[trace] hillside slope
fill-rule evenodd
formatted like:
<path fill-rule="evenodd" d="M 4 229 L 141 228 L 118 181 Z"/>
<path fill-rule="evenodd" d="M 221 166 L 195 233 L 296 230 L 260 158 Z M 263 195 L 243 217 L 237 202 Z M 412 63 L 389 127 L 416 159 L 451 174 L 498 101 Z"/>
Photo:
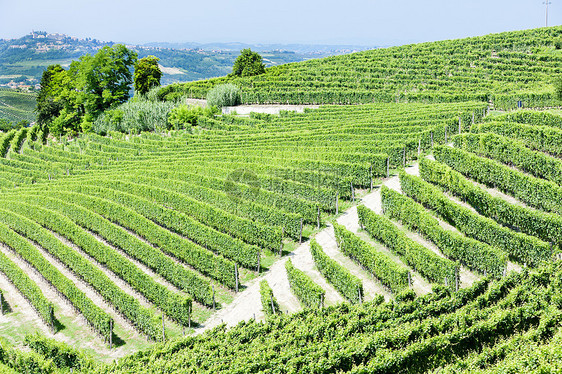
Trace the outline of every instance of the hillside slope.
<path fill-rule="evenodd" d="M 161 90 L 161 97 L 174 97 L 182 93 L 198 97 L 204 97 L 209 88 L 217 84 L 230 81 L 241 87 L 243 103 L 283 103 L 302 104 L 335 103 L 348 104 L 355 103 L 408 101 L 441 102 L 475 100 L 484 101 L 493 100 L 497 107 L 514 108 L 519 100 L 523 100 L 527 106 L 541 106 L 553 104 L 551 80 L 562 71 L 562 50 L 555 50 L 554 42 L 562 33 L 562 26 L 510 32 L 469 38 L 401 46 L 367 51 L 269 68 L 264 75 L 247 78 L 221 78 L 165 87 Z"/>

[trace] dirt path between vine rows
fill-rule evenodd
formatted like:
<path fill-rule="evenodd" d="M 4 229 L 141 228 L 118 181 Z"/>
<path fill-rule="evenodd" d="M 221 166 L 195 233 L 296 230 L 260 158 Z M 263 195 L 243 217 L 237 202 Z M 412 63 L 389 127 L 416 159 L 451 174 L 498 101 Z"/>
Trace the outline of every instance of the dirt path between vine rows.
<path fill-rule="evenodd" d="M 245 289 L 236 296 L 233 302 L 213 315 L 195 334 L 199 334 L 224 322 L 228 326 L 234 326 L 241 321 L 246 321 L 250 319 L 262 320 L 264 316 L 262 310 L 259 289 L 259 282 L 263 279 L 267 280 L 284 313 L 292 313 L 301 309 L 300 303 L 291 292 L 284 267 L 288 257 L 298 269 L 302 270 L 326 291 L 325 305 L 329 306 L 344 301 L 343 297 L 330 285 L 324 279 L 315 267 L 309 248 L 309 241 L 299 246 L 289 255 L 275 262 L 265 274 L 247 284 Z M 332 225 L 328 224 L 326 228 L 316 234 L 315 238 L 329 256 L 344 266 L 353 274 L 362 280 L 364 288 L 364 299 L 368 301 L 373 299 L 376 295 L 383 295 L 387 301 L 391 298 L 390 292 L 376 279 L 372 275 L 339 251 L 335 238 Z M 382 245 L 373 241 L 365 231 L 360 229 L 357 213 L 357 207 L 353 206 L 337 218 L 338 222 L 381 251 L 394 258 L 396 262 L 403 264 L 399 258 Z M 376 186 L 374 190 L 362 197 L 360 203 L 379 214 L 382 212 L 380 186 Z M 412 288 L 419 295 L 431 292 L 431 285 L 417 273 L 412 271 L 413 284 Z M 406 230 L 408 236 L 442 256 L 441 252 L 433 244 L 428 242 L 419 235 Z M 463 268 L 461 272 L 461 286 L 468 286 L 480 277 Z M 400 178 L 396 175 L 383 181 L 383 185 L 400 192 Z M 419 176 L 417 162 L 410 167 L 405 168 L 407 172 Z"/>

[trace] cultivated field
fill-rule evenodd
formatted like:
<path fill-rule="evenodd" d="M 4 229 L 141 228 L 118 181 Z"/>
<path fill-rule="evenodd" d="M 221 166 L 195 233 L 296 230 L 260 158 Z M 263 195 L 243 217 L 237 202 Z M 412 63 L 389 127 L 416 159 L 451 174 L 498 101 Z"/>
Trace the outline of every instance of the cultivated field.
<path fill-rule="evenodd" d="M 7 370 L 45 372 L 69 371 L 129 373 L 134 372 L 312 372 L 396 373 L 429 372 L 522 372 L 531 359 L 537 368 L 556 371 L 562 326 L 559 253 L 562 240 L 562 118 L 557 111 L 516 110 L 507 112 L 525 78 L 531 89 L 554 70 L 561 55 L 539 37 L 562 34 L 561 27 L 388 49 L 292 65 L 283 69 L 296 69 L 294 97 L 334 99 L 327 80 L 312 80 L 309 76 L 332 75 L 334 84 L 349 84 L 338 91 L 351 100 L 381 102 L 359 105 L 325 105 L 296 114 L 200 117 L 198 128 L 158 133 L 93 135 L 55 139 L 37 126 L 0 134 L 0 283 L 2 310 L 0 333 L 7 342 L 0 357 Z M 386 90 L 364 90 L 358 85 L 377 82 L 361 74 L 395 70 L 399 61 L 409 61 L 402 74 L 411 76 L 412 89 L 429 88 L 422 96 L 385 100 Z M 443 79 L 421 66 L 426 55 L 458 67 L 459 79 Z M 483 51 L 477 63 L 444 52 L 468 49 Z M 291 92 L 288 79 L 271 75 L 272 68 L 260 80 L 279 78 L 280 85 L 271 97 Z M 556 103 L 552 90 L 525 96 L 534 103 Z M 28 336 L 35 331 L 68 345 Z M 502 70 L 489 64 L 506 57 Z M 420 54 L 412 62 L 406 53 Z"/>

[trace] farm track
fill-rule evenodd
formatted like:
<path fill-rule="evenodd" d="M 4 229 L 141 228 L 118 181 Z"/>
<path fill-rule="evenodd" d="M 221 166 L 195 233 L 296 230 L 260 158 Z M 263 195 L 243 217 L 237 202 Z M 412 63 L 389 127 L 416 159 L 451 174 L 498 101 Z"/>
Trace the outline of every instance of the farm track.
<path fill-rule="evenodd" d="M 283 312 L 291 313 L 302 309 L 299 302 L 290 290 L 284 265 L 289 257 L 297 269 L 301 269 L 326 291 L 325 305 L 333 305 L 344 300 L 340 294 L 330 285 L 325 281 L 316 268 L 309 250 L 309 242 L 304 242 L 288 256 L 276 261 L 262 277 L 255 279 L 247 284 L 247 288 L 237 295 L 232 303 L 212 316 L 202 328 L 196 330 L 197 335 L 224 322 L 228 326 L 234 326 L 241 321 L 246 321 L 252 318 L 260 321 L 265 317 L 262 310 L 260 298 L 259 283 L 263 279 L 267 280 Z M 341 253 L 337 246 L 332 225 L 328 226 L 315 235 L 315 239 L 322 247 L 326 254 L 344 266 L 353 274 L 362 280 L 364 288 L 364 301 L 370 301 L 377 295 L 383 295 L 386 301 L 392 297 L 388 289 L 360 266 Z M 364 240 L 395 259 L 399 263 L 403 263 L 400 259 L 382 245 L 372 240 L 366 232 L 360 229 L 357 212 L 357 207 L 353 206 L 337 218 L 337 222 L 358 235 Z M 360 203 L 379 214 L 382 212 L 380 190 L 380 186 L 375 186 L 374 190 L 362 197 Z M 431 292 L 431 285 L 416 272 L 412 271 L 413 290 L 419 295 Z M 462 267 L 460 273 L 460 287 L 466 287 L 482 277 Z M 408 236 L 414 240 L 443 256 L 436 246 L 430 243 L 417 234 L 406 230 Z M 395 190 L 400 191 L 399 177 L 397 175 L 383 181 L 383 185 Z M 405 170 L 412 175 L 419 175 L 418 164 L 414 163 Z M 399 223 L 394 222 L 397 226 L 402 227 Z"/>

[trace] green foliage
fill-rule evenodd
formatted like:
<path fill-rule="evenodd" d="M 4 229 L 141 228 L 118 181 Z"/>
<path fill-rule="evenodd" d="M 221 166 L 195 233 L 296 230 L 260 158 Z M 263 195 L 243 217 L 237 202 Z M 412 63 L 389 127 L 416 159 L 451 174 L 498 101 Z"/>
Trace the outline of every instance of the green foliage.
<path fill-rule="evenodd" d="M 35 334 L 25 336 L 24 344 L 32 350 L 48 360 L 52 360 L 53 364 L 58 368 L 66 368 L 81 371 L 87 371 L 94 368 L 93 360 L 82 352 L 74 349 L 67 345 L 53 339 L 49 339 L 37 333 Z"/>
<path fill-rule="evenodd" d="M 549 126 L 539 126 L 527 124 L 498 122 L 487 122 L 473 127 L 470 132 L 477 133 L 484 133 L 489 132 L 504 136 L 510 137 L 519 140 L 529 147 L 536 150 L 545 151 L 554 155 L 562 155 L 562 128 L 557 128 Z"/>
<path fill-rule="evenodd" d="M 135 63 L 134 84 L 135 92 L 140 95 L 145 95 L 153 88 L 160 86 L 160 81 L 162 74 L 158 64 L 159 58 L 151 55 L 140 59 Z"/>
<path fill-rule="evenodd" d="M 350 231 L 346 230 L 344 226 L 334 223 L 333 226 L 338 246 L 343 253 L 359 263 L 377 278 L 394 293 L 399 293 L 403 290 L 408 287 L 408 270 L 402 266 L 398 265 L 394 260 L 362 240 Z"/>
<path fill-rule="evenodd" d="M 523 100 L 526 107 L 553 106 L 557 104 L 550 84 L 553 77 L 558 75 L 562 54 L 551 51 L 553 39 L 560 38 L 561 26 L 487 35 L 478 37 L 375 49 L 351 54 L 270 67 L 264 74 L 252 77 L 240 77 L 234 74 L 228 77 L 191 82 L 167 88 L 165 95 L 173 96 L 173 92 L 191 93 L 193 97 L 203 98 L 211 87 L 230 82 L 236 84 L 243 90 L 242 102 L 262 104 L 362 104 L 376 102 L 420 102 L 424 103 L 477 101 L 488 102 L 491 98 L 496 108 L 510 109 L 515 108 L 518 100 Z M 514 79 L 515 75 L 526 79 Z"/>
<path fill-rule="evenodd" d="M 552 249 L 549 244 L 535 237 L 514 231 L 500 225 L 493 220 L 473 212 L 468 208 L 451 201 L 439 188 L 428 183 L 417 177 L 401 172 L 400 177 L 402 191 L 407 195 L 433 210 L 445 220 L 467 235 L 471 237 L 502 249 L 515 261 L 535 267 L 552 258 Z"/>
<path fill-rule="evenodd" d="M 232 84 L 223 84 L 215 87 L 210 90 L 207 95 L 207 104 L 214 107 L 221 108 L 225 106 L 233 106 L 241 104 L 241 93 L 240 89 L 236 86 Z"/>
<path fill-rule="evenodd" d="M 434 148 L 434 155 L 437 161 L 444 163 L 462 174 L 488 186 L 497 188 L 505 193 L 509 194 L 530 205 L 548 212 L 562 214 L 562 188 L 558 185 L 550 181 L 538 179 L 528 175 L 492 160 L 479 157 L 466 151 L 449 147 L 438 146 Z"/>
<path fill-rule="evenodd" d="M 353 303 L 361 303 L 363 299 L 363 288 L 361 280 L 353 275 L 344 267 L 325 254 L 321 246 L 313 239 L 310 244 L 310 251 L 317 267 L 320 272 L 326 279 L 332 285 L 348 300 Z"/>
<path fill-rule="evenodd" d="M 233 66 L 232 75 L 235 76 L 248 77 L 258 75 L 265 73 L 265 66 L 260 55 L 256 52 L 252 52 L 251 49 L 243 49 L 240 54 L 235 61 Z"/>
<path fill-rule="evenodd" d="M 107 110 L 95 120 L 92 127 L 92 131 L 101 135 L 105 135 L 112 131 L 116 131 L 124 133 L 138 134 L 145 131 L 163 131 L 171 128 L 168 119 L 172 110 L 176 105 L 172 103 L 141 101 L 130 101 L 113 109 Z"/>
<path fill-rule="evenodd" d="M 562 128 L 562 116 L 544 111 L 528 110 L 524 109 L 506 113 L 498 116 L 489 116 L 485 118 L 485 122 L 512 122 L 526 124 L 536 126 L 548 126 L 558 128 Z"/>
<path fill-rule="evenodd" d="M 302 271 L 293 266 L 291 259 L 286 259 L 285 266 L 290 287 L 292 291 L 303 305 L 308 308 L 322 308 L 324 304 L 325 291 L 319 286 L 307 275 Z"/>
<path fill-rule="evenodd" d="M 516 166 L 519 170 L 533 175 L 539 178 L 550 180 L 558 184 L 562 184 L 562 160 L 549 156 L 542 152 L 530 150 L 521 142 L 514 139 L 490 133 L 483 133 L 479 134 L 465 134 L 456 136 L 453 139 L 455 146 L 473 153 L 496 160 L 504 164 Z"/>
<path fill-rule="evenodd" d="M 507 264 L 507 257 L 501 250 L 460 234 L 446 230 L 440 226 L 439 221 L 420 205 L 410 198 L 384 186 L 381 190 L 383 209 L 389 216 L 400 220 L 405 224 L 420 231 L 423 235 L 436 244 L 446 257 L 460 262 L 470 269 L 498 278 L 502 276 Z"/>
<path fill-rule="evenodd" d="M 74 307 L 82 313 L 88 322 L 104 339 L 109 340 L 109 336 L 113 333 L 111 326 L 111 317 L 91 300 L 45 258 L 41 254 L 31 243 L 11 230 L 6 224 L 9 219 L 8 213 L 4 212 L 1 216 L 3 222 L 0 226 L 0 241 L 11 248 L 26 261 L 41 273 L 46 280 L 71 302 Z M 21 227 L 9 226 L 17 230 Z"/>
<path fill-rule="evenodd" d="M 562 101 L 562 77 L 558 76 L 554 81 L 554 86 L 555 94 L 556 98 L 560 101 Z"/>
<path fill-rule="evenodd" d="M 358 209 L 359 222 L 374 238 L 380 241 L 388 248 L 400 256 L 406 263 L 423 276 L 432 282 L 437 283 L 446 283 L 450 287 L 455 287 L 455 280 L 458 275 L 458 265 L 452 261 L 442 258 L 429 249 L 407 237 L 405 233 L 386 218 L 377 214 L 364 206 L 359 206 Z M 400 209 L 399 207 L 393 206 L 393 209 Z"/>
<path fill-rule="evenodd" d="M 27 274 L 14 263 L 4 254 L 0 252 L 0 270 L 31 305 L 39 316 L 49 328 L 53 328 L 55 321 L 54 310 L 54 306 L 44 295 L 40 288 L 31 280 Z M 2 302 L 5 302 L 4 297 Z"/>
<path fill-rule="evenodd" d="M 15 129 L 11 130 L 6 133 L 2 134 L 0 132 L 0 157 L 5 157 L 9 149 L 11 143 L 15 136 L 17 132 Z"/>
<path fill-rule="evenodd" d="M 514 227 L 529 235 L 538 237 L 547 242 L 551 241 L 562 246 L 562 217 L 556 214 L 547 213 L 509 203 L 500 197 L 495 197 L 480 187 L 475 185 L 461 174 L 443 164 L 423 158 L 420 162 L 420 176 L 425 180 L 440 186 L 451 192 L 474 207 L 479 213 L 487 217 L 492 218 L 507 227 Z"/>
<path fill-rule="evenodd" d="M 274 297 L 273 292 L 266 279 L 265 280 L 260 281 L 260 296 L 262 308 L 266 317 L 270 317 L 274 315 L 278 315 L 282 313 L 281 312 L 279 305 L 276 298 Z"/>
<path fill-rule="evenodd" d="M 168 121 L 174 130 L 181 129 L 191 126 L 195 126 L 199 124 L 199 117 L 203 116 L 211 119 L 214 115 L 219 113 L 219 110 L 215 107 L 205 107 L 197 106 L 191 107 L 187 105 L 181 105 L 172 109 L 169 115 Z"/>
<path fill-rule="evenodd" d="M 554 44 L 553 42 L 555 49 L 559 50 L 562 49 L 562 37 L 558 37 L 560 38 L 555 39 Z"/>
<path fill-rule="evenodd" d="M 74 135 L 80 132 L 86 132 L 91 129 L 93 121 L 104 111 L 111 107 L 127 101 L 132 80 L 132 75 L 130 70 L 137 58 L 136 54 L 122 45 L 116 45 L 112 47 L 102 47 L 95 56 L 84 55 L 77 61 L 72 62 L 69 69 L 65 70 L 57 65 L 49 67 L 44 73 L 37 101 L 38 122 L 49 126 L 50 131 L 55 137 L 67 134 Z"/>

